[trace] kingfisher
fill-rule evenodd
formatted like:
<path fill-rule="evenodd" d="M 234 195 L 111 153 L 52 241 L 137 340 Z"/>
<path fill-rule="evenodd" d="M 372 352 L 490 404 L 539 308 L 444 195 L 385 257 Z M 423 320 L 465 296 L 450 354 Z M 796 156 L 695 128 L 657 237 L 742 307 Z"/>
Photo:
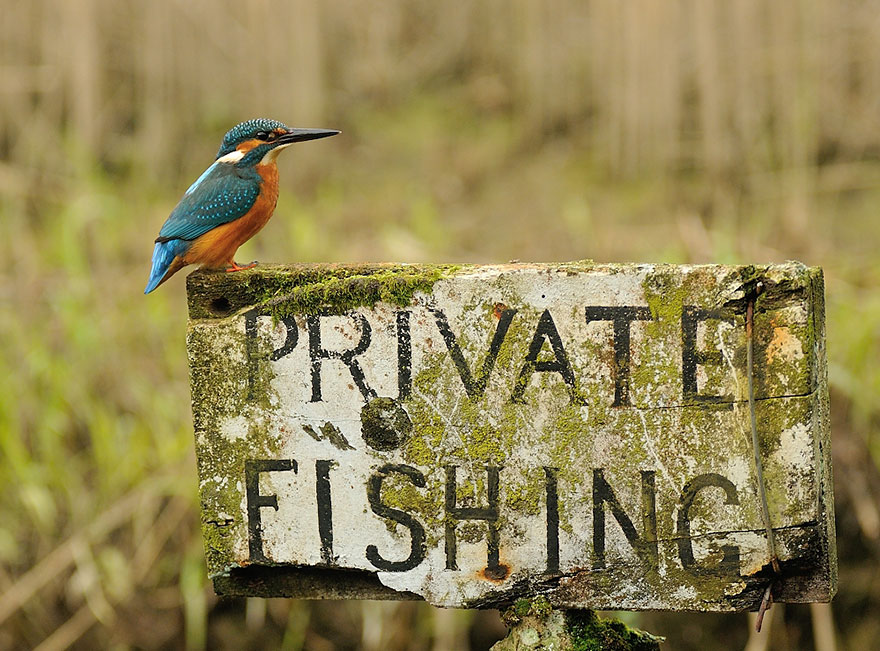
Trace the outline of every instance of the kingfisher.
<path fill-rule="evenodd" d="M 161 228 L 154 247 L 151 272 L 144 293 L 149 293 L 186 265 L 197 264 L 211 268 L 224 268 L 230 272 L 252 268 L 256 262 L 241 267 L 233 260 L 237 249 L 256 234 L 267 222 L 274 212 L 279 192 L 276 158 L 282 150 L 294 143 L 323 138 L 339 134 L 339 130 L 291 128 L 276 120 L 260 118 L 241 122 L 226 133 L 215 160 L 188 189 Z"/>

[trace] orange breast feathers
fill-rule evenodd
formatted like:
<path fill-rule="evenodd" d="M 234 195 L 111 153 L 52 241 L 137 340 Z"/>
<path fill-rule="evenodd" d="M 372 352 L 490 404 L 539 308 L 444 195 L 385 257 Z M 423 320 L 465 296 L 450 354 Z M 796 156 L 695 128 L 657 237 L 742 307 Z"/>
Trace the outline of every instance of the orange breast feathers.
<path fill-rule="evenodd" d="M 256 170 L 263 179 L 260 192 L 254 204 L 248 212 L 240 218 L 217 227 L 198 237 L 184 256 L 184 264 L 199 264 L 211 268 L 223 268 L 231 265 L 237 249 L 261 230 L 273 214 L 278 199 L 278 172 L 276 164 L 272 163 L 257 165 Z"/>

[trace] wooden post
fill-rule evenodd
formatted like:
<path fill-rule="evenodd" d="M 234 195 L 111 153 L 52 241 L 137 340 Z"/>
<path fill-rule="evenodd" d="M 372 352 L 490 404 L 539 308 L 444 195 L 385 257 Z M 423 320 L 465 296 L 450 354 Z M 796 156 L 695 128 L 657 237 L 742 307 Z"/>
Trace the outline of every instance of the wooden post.
<path fill-rule="evenodd" d="M 438 606 L 496 608 L 541 595 L 552 608 L 734 611 L 758 608 L 766 591 L 776 602 L 828 601 L 837 589 L 821 271 L 795 263 L 758 267 L 568 263 L 498 265 L 261 265 L 245 273 L 195 272 L 188 277 L 190 321 L 188 337 L 203 528 L 209 573 L 219 594 L 316 598 L 424 599 Z M 763 480 L 758 482 L 751 432 L 750 383 Z M 752 378 L 747 365 L 746 316 L 752 304 Z M 779 561 L 778 573 L 771 562 L 768 529 Z"/>
<path fill-rule="evenodd" d="M 631 628 L 618 620 L 598 618 L 593 610 L 554 610 L 545 597 L 539 596 L 534 599 L 519 599 L 503 613 L 502 618 L 510 630 L 507 637 L 493 645 L 492 651 L 566 650 L 575 649 L 611 649 L 619 651 L 658 651 L 664 638 Z"/>

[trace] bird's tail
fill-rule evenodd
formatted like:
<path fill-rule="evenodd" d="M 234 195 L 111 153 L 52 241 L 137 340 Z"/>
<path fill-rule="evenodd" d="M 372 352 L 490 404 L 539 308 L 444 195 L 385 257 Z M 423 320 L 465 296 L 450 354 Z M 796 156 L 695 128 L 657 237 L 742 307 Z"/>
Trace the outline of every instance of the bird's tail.
<path fill-rule="evenodd" d="M 174 239 L 155 243 L 152 259 L 152 266 L 149 279 L 144 292 L 146 294 L 151 292 L 175 272 L 184 265 L 180 260 L 189 248 L 191 243 L 185 240 Z"/>

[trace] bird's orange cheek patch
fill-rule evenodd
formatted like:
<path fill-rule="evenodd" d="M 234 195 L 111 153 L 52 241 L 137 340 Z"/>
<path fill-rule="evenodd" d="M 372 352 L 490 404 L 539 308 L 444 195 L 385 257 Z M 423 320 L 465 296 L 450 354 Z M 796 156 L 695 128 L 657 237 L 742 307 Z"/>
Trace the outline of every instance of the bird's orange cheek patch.
<path fill-rule="evenodd" d="M 262 144 L 262 141 L 255 139 L 251 139 L 243 142 L 238 145 L 236 149 L 244 154 L 246 154 L 261 144 Z"/>

